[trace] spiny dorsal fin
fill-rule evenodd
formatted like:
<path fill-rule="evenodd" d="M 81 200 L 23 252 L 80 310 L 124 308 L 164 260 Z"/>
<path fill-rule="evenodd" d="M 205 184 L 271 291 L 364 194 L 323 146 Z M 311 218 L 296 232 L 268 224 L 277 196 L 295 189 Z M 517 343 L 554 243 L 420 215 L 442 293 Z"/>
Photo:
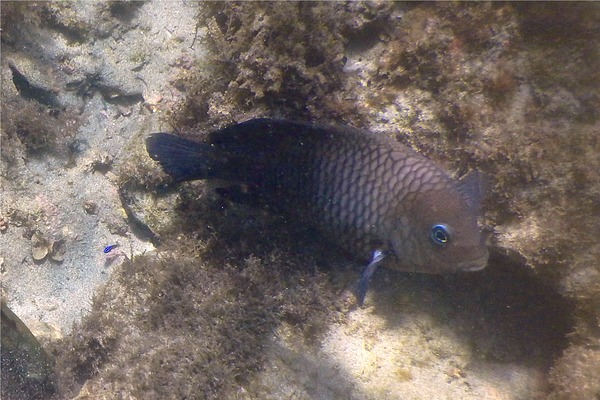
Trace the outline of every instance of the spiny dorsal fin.
<path fill-rule="evenodd" d="M 487 187 L 487 180 L 485 175 L 478 171 L 471 171 L 459 180 L 457 189 L 473 212 L 479 213 L 480 207 L 485 195 Z"/>

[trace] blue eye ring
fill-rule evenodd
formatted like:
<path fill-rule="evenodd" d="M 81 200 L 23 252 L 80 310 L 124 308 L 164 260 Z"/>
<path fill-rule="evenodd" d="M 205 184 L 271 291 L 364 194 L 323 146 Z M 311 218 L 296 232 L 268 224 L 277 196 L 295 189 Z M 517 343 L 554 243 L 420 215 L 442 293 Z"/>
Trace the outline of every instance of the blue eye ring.
<path fill-rule="evenodd" d="M 432 226 L 430 236 L 431 239 L 436 245 L 445 246 L 449 243 L 450 239 L 450 230 L 447 225 L 443 224 L 437 224 Z"/>

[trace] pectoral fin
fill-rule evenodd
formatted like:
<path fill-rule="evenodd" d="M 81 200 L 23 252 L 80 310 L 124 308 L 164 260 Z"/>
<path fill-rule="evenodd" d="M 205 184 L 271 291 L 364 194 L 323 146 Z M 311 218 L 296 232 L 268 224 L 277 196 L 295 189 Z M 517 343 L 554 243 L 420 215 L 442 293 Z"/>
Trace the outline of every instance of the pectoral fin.
<path fill-rule="evenodd" d="M 373 252 L 371 260 L 363 272 L 359 281 L 356 293 L 357 301 L 359 306 L 363 306 L 370 279 L 379 264 L 385 257 L 385 253 L 378 249 Z"/>

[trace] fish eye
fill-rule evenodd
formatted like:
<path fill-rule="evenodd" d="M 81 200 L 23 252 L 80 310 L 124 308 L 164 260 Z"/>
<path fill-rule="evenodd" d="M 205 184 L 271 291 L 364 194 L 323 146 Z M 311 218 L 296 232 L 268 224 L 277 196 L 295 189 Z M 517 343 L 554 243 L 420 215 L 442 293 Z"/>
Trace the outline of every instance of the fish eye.
<path fill-rule="evenodd" d="M 450 230 L 446 225 L 442 224 L 436 224 L 431 228 L 431 232 L 430 236 L 432 241 L 436 244 L 442 246 L 447 245 L 450 239 Z"/>

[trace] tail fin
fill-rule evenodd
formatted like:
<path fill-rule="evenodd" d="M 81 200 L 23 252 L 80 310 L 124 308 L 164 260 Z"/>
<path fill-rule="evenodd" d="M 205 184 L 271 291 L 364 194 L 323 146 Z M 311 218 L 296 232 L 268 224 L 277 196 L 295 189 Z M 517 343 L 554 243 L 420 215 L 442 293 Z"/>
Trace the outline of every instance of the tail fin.
<path fill-rule="evenodd" d="M 146 148 L 151 158 L 160 163 L 164 171 L 176 181 L 184 181 L 209 178 L 213 176 L 212 169 L 213 171 L 215 157 L 214 150 L 211 145 L 197 142 L 166 133 L 152 133 L 146 140 Z"/>

